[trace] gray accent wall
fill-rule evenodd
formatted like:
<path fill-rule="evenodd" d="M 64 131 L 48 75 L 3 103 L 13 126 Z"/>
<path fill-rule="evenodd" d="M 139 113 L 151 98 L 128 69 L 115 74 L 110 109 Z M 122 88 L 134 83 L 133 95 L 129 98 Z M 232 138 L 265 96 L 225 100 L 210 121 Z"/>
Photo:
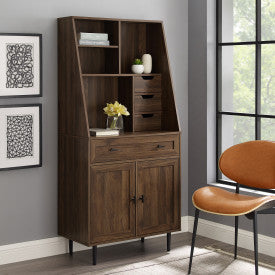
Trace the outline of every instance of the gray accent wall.
<path fill-rule="evenodd" d="M 207 18 L 206 13 L 207 5 L 207 1 L 203 0 L 191 0 L 188 8 L 189 20 L 188 47 L 189 50 L 188 59 L 189 76 L 188 79 L 188 88 L 189 92 L 188 99 L 188 119 L 189 117 L 188 130 L 188 170 L 189 178 L 188 185 L 189 205 L 188 209 L 189 215 L 193 215 L 193 206 L 191 198 L 194 191 L 202 186 L 206 185 L 207 173 L 207 28 Z"/>
<path fill-rule="evenodd" d="M 188 215 L 188 193 L 187 189 L 188 183 L 188 46 L 188 0 L 141 0 L 137 1 L 121 0 L 49 0 L 45 1 L 39 0 L 12 0 L 8 1 L 1 1 L 0 18 L 0 32 L 31 33 L 43 33 L 43 97 L 26 99 L 0 99 L 0 105 L 5 104 L 34 103 L 38 102 L 43 104 L 43 166 L 39 168 L 7 171 L 0 171 L 0 245 L 29 241 L 57 236 L 57 27 L 56 18 L 70 15 L 98 17 L 163 20 L 165 29 L 176 101 L 182 130 L 181 148 L 182 152 L 181 174 L 182 186 L 182 215 Z"/>
<path fill-rule="evenodd" d="M 216 26 L 215 19 L 216 15 L 215 10 L 215 4 L 216 0 L 193 0 L 189 2 L 188 12 L 189 20 L 189 33 L 188 38 L 189 52 L 188 56 L 189 60 L 188 64 L 189 68 L 188 85 L 189 94 L 188 99 L 188 116 L 189 120 L 188 141 L 189 159 L 188 166 L 189 179 L 188 186 L 189 201 L 188 214 L 194 216 L 194 209 L 191 198 L 194 191 L 199 188 L 211 183 L 215 182 L 216 138 L 215 118 L 216 110 L 215 81 L 215 36 Z M 259 215 L 258 221 L 259 233 L 269 236 L 275 237 L 275 233 L 273 229 L 275 225 L 274 215 Z M 205 213 L 201 213 L 200 217 L 212 221 L 231 226 L 234 226 L 234 217 L 229 217 L 217 216 Z M 253 227 L 252 221 L 244 217 L 240 217 L 240 228 L 251 231 Z"/>

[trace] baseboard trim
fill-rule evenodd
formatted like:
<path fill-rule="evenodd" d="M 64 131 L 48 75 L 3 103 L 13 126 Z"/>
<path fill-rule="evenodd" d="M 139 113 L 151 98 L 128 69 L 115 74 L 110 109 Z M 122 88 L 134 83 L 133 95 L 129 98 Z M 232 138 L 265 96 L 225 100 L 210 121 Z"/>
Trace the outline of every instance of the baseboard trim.
<path fill-rule="evenodd" d="M 189 218 L 191 217 L 187 216 L 183 216 L 182 218 L 181 216 L 181 232 L 189 232 Z"/>
<path fill-rule="evenodd" d="M 0 246 L 0 265 L 35 259 L 68 253 L 68 240 L 62 237 L 54 237 L 45 239 L 26 242 L 19 243 Z M 234 227 L 228 226 L 202 219 L 199 219 L 198 231 L 198 235 L 204 236 L 216 240 L 231 244 L 233 244 L 234 236 Z M 259 252 L 268 255 L 275 257 L 275 238 L 273 238 L 259 234 Z M 251 232 L 239 229 L 239 246 L 248 249 L 253 250 L 253 236 Z M 181 218 L 181 226 L 182 230 L 179 232 L 192 232 L 194 218 L 190 216 L 185 216 Z M 78 251 L 90 249 L 83 245 L 74 242 L 74 251 Z M 114 243 L 102 245 L 103 246 L 114 245 Z M 151 236 L 150 238 L 154 238 L 158 236 Z M 123 242 L 129 242 L 133 240 Z"/>
<path fill-rule="evenodd" d="M 62 254 L 68 253 L 68 242 L 65 238 L 61 237 L 50 238 L 44 239 L 13 244 L 0 246 L 0 265 L 12 263 L 29 260 L 46 257 Z M 76 243 L 74 246 L 74 251 L 78 251 L 87 249 L 88 248 L 80 244 Z"/>
<path fill-rule="evenodd" d="M 199 219 L 197 233 L 199 235 L 206 237 L 226 243 L 230 244 L 234 244 L 234 234 L 235 230 L 234 226 L 229 226 L 214 222 L 203 219 Z M 260 234 L 258 234 L 258 239 L 259 253 L 275 257 L 275 249 L 274 251 L 275 243 L 275 238 L 274 238 Z M 238 234 L 238 246 L 250 250 L 254 250 L 253 233 L 247 230 L 239 229 Z M 191 232 L 193 231 L 193 227 L 194 217 L 190 216 L 188 218 L 188 231 Z"/>
<path fill-rule="evenodd" d="M 36 259 L 46 257 L 58 255 L 68 253 L 68 240 L 62 237 L 54 237 L 50 238 L 25 242 L 6 245 L 0 246 L 0 265 L 8 264 L 18 262 Z M 188 216 L 186 216 L 181 219 L 182 226 L 182 230 L 179 232 L 174 233 L 187 232 L 188 230 Z M 74 242 L 73 251 L 80 251 L 90 249 L 92 249 L 82 245 Z M 134 239 L 121 242 L 117 242 L 108 244 L 100 245 L 100 247 L 114 245 L 114 244 L 125 243 L 134 241 Z M 160 235 L 154 235 L 146 238 L 154 238 Z"/>

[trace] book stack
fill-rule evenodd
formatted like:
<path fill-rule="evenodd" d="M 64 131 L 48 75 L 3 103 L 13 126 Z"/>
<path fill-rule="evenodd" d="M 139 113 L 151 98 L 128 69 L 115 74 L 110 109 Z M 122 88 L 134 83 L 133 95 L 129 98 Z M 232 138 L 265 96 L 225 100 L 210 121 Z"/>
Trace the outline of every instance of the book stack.
<path fill-rule="evenodd" d="M 97 136 L 95 137 L 106 136 L 119 136 L 119 130 L 102 129 L 98 128 L 91 128 L 90 131 L 91 136 Z"/>
<path fill-rule="evenodd" d="M 78 36 L 79 40 L 79 45 L 95 45 L 108 46 L 110 45 L 110 41 L 108 39 L 108 34 L 106 33 L 90 33 L 80 32 Z"/>

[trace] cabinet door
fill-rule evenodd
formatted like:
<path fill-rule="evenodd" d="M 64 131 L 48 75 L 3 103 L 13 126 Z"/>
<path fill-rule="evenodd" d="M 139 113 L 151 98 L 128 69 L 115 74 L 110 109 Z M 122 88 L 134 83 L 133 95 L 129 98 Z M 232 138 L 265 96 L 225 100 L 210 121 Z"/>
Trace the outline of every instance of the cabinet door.
<path fill-rule="evenodd" d="M 135 163 L 123 163 L 121 164 L 104 164 L 92 166 L 91 170 L 90 191 L 90 218 L 91 244 L 99 242 L 115 241 L 117 239 L 121 239 L 128 237 L 135 236 L 135 201 L 131 199 L 135 196 Z"/>
<path fill-rule="evenodd" d="M 138 162 L 137 167 L 137 235 L 142 235 L 180 229 L 180 193 L 179 170 L 179 159 L 168 159 L 166 160 L 153 160 L 141 162 Z"/>

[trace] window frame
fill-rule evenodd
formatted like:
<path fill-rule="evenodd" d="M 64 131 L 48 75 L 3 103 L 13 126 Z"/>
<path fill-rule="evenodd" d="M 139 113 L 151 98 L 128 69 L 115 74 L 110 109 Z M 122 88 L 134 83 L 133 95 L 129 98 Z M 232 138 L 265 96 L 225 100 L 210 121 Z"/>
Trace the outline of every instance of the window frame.
<path fill-rule="evenodd" d="M 261 106 L 261 46 L 267 44 L 275 44 L 275 40 L 261 40 L 261 8 L 262 0 L 255 0 L 256 24 L 256 33 L 255 40 L 247 42 L 222 42 L 222 4 L 223 0 L 216 0 L 216 182 L 233 186 L 236 186 L 237 183 L 221 179 L 222 172 L 219 169 L 219 158 L 221 154 L 221 148 L 222 144 L 221 133 L 222 117 L 223 115 L 234 116 L 239 116 L 250 117 L 255 118 L 255 140 L 261 140 L 261 118 L 268 118 L 275 119 L 275 115 L 260 114 Z M 222 76 L 221 72 L 222 66 L 222 51 L 223 47 L 232 46 L 239 46 L 242 45 L 255 45 L 255 113 L 246 113 L 232 112 L 222 111 L 222 106 L 221 102 L 222 94 L 221 96 L 222 91 L 221 87 L 222 83 Z M 245 188 L 252 189 L 256 189 L 245 186 Z M 275 193 L 275 190 L 270 190 L 270 192 Z"/>

